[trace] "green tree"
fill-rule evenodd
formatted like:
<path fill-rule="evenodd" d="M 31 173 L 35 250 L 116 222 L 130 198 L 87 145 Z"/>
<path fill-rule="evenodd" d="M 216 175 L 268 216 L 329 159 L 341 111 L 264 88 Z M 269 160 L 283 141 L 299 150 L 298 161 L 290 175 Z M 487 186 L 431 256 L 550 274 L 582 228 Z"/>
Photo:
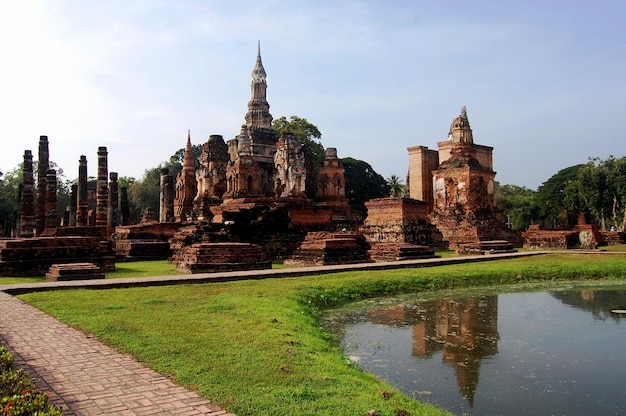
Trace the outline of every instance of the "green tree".
<path fill-rule="evenodd" d="M 20 164 L 19 166 L 5 173 L 0 179 L 0 226 L 3 230 L 5 236 L 10 236 L 11 231 L 16 219 L 17 203 L 19 186 L 22 181 L 22 165 Z"/>
<path fill-rule="evenodd" d="M 539 211 L 539 222 L 549 228 L 556 228 L 559 223 L 562 213 L 565 208 L 565 188 L 569 182 L 577 179 L 578 172 L 584 165 L 581 164 L 568 167 L 559 171 L 540 186 L 537 191 L 537 204 Z"/>
<path fill-rule="evenodd" d="M 623 229 L 626 224 L 626 157 L 617 159 L 611 155 L 608 159 L 603 162 L 607 175 L 607 182 L 609 197 L 611 200 L 611 225 Z"/>
<path fill-rule="evenodd" d="M 319 173 L 319 168 L 323 165 L 325 156 L 325 150 L 323 146 L 320 142 L 322 135 L 317 126 L 307 121 L 307 119 L 296 116 L 291 116 L 289 120 L 284 116 L 272 121 L 272 128 L 279 133 L 290 133 L 294 135 L 296 139 L 303 143 L 305 150 L 305 160 L 307 172 L 307 178 L 305 186 L 307 195 L 314 199 L 317 189 L 317 180 Z"/>
<path fill-rule="evenodd" d="M 367 162 L 349 157 L 341 159 L 345 172 L 346 192 L 351 207 L 356 214 L 362 218 L 367 217 L 367 210 L 364 203 L 370 199 L 386 197 L 390 194 L 390 190 L 386 180 L 371 167 Z"/>
<path fill-rule="evenodd" d="M 538 221 L 539 215 L 539 209 L 536 196 L 537 192 L 526 188 L 515 185 L 501 185 L 496 182 L 496 205 L 502 212 L 504 218 L 512 229 L 517 230 L 526 230 L 530 224 Z"/>
<path fill-rule="evenodd" d="M 390 191 L 389 195 L 392 197 L 401 197 L 405 195 L 406 190 L 406 186 L 402 182 L 402 181 L 398 176 L 394 174 L 387 178 L 386 181 Z"/>
<path fill-rule="evenodd" d="M 118 186 L 120 189 L 124 187 L 128 190 L 132 184 L 136 182 L 136 179 L 133 177 L 126 176 L 122 176 L 118 178 Z"/>
<path fill-rule="evenodd" d="M 132 223 L 138 223 L 145 208 L 152 208 L 156 213 L 159 209 L 160 189 L 160 178 L 161 164 L 160 166 L 145 170 L 143 179 L 134 181 L 128 188 L 128 195 L 130 215 Z"/>
<path fill-rule="evenodd" d="M 624 212 L 624 203 L 626 199 L 626 162 L 625 158 L 617 159 L 611 155 L 607 160 L 592 157 L 586 165 L 582 165 L 575 180 L 569 181 L 565 191 L 565 202 L 568 208 L 575 211 L 588 213 L 604 231 L 609 224 L 618 227 L 624 227 L 624 219 L 620 222 L 618 218 Z"/>

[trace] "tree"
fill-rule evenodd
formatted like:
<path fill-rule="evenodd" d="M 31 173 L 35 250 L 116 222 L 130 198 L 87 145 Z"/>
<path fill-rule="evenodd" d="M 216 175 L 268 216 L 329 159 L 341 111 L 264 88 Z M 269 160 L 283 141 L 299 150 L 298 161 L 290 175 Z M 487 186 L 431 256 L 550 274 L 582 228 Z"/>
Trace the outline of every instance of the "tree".
<path fill-rule="evenodd" d="M 128 194 L 130 217 L 132 223 L 139 223 L 144 209 L 151 208 L 157 213 L 159 209 L 160 200 L 160 178 L 161 164 L 160 166 L 145 170 L 143 178 L 132 183 L 127 190 Z"/>
<path fill-rule="evenodd" d="M 576 180 L 579 171 L 584 165 L 581 164 L 568 167 L 559 171 L 540 186 L 537 191 L 537 204 L 539 211 L 539 221 L 545 226 L 549 228 L 556 228 L 562 213 L 565 208 L 565 188 L 570 181 Z"/>
<path fill-rule="evenodd" d="M 611 202 L 611 222 L 614 227 L 623 229 L 626 225 L 626 156 L 616 160 L 612 155 L 607 160 L 602 163 L 605 165 L 607 176 L 607 183 L 609 195 Z M 621 215 L 621 222 L 620 219 L 620 213 Z"/>
<path fill-rule="evenodd" d="M 390 190 L 390 197 L 401 197 L 405 195 L 406 189 L 406 185 L 402 184 L 402 180 L 395 174 L 390 176 L 390 177 L 386 179 L 387 184 Z"/>
<path fill-rule="evenodd" d="M 364 203 L 370 199 L 386 197 L 391 193 L 388 185 L 384 178 L 379 174 L 366 162 L 349 157 L 341 159 L 345 172 L 346 192 L 351 207 L 360 217 L 365 218 L 367 215 L 367 210 Z"/>
<path fill-rule="evenodd" d="M 569 182 L 565 190 L 565 203 L 569 209 L 590 214 L 604 231 L 609 224 L 620 228 L 624 226 L 624 219 L 620 222 L 618 218 L 622 212 L 626 213 L 624 205 L 626 198 L 626 158 L 617 159 L 611 156 L 605 161 L 598 158 L 591 158 L 589 162 L 581 167 L 575 179 Z"/>
<path fill-rule="evenodd" d="M 510 227 L 515 230 L 526 230 L 530 224 L 538 221 L 539 213 L 536 196 L 537 192 L 526 188 L 515 185 L 501 185 L 496 182 L 496 206 L 502 211 L 503 215 Z"/>
<path fill-rule="evenodd" d="M 3 175 L 0 179 L 0 226 L 4 231 L 5 236 L 9 236 L 12 228 L 16 220 L 17 204 L 19 186 L 22 181 L 22 163 L 17 167 Z"/>
<path fill-rule="evenodd" d="M 120 176 L 118 179 L 118 186 L 120 190 L 123 186 L 124 187 L 128 190 L 132 184 L 136 182 L 136 180 L 134 177 L 124 176 Z"/>
<path fill-rule="evenodd" d="M 307 195 L 313 199 L 317 190 L 317 180 L 319 173 L 319 168 L 323 165 L 325 156 L 325 151 L 323 146 L 320 142 L 322 134 L 316 126 L 305 119 L 297 116 L 291 116 L 289 121 L 283 116 L 272 121 L 272 128 L 280 134 L 285 133 L 290 133 L 294 135 L 296 139 L 303 143 L 305 150 L 305 160 L 307 172 L 307 177 L 305 186 Z"/>

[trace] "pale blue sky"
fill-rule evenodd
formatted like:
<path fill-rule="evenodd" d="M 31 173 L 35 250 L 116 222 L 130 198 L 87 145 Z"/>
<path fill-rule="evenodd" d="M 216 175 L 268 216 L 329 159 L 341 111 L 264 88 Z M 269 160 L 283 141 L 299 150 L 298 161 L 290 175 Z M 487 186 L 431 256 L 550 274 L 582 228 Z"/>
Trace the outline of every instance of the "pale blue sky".
<path fill-rule="evenodd" d="M 221 134 L 227 140 L 239 133 L 250 96 L 250 76 L 260 39 L 263 62 L 268 76 L 268 99 L 273 117 L 298 115 L 319 126 L 324 147 L 336 147 L 340 156 L 367 160 L 384 178 L 394 174 L 404 178 L 408 168 L 407 146 L 423 145 L 436 149 L 438 141 L 446 140 L 450 123 L 466 104 L 476 143 L 494 147 L 494 165 L 497 181 L 535 188 L 563 167 L 586 162 L 589 157 L 625 156 L 622 121 L 625 112 L 626 84 L 626 3 L 621 0 L 570 1 L 314 1 L 55 0 L 1 1 L 0 34 L 3 63 L 0 67 L 0 170 L 9 171 L 21 161 L 24 149 L 37 150 L 39 135 L 49 135 L 51 159 L 61 166 L 70 180 L 77 176 L 79 155 L 87 154 L 90 175 L 96 175 L 97 146 L 108 146 L 110 171 L 137 178 L 184 146 L 188 128 L 194 144 L 205 142 L 210 134 Z"/>

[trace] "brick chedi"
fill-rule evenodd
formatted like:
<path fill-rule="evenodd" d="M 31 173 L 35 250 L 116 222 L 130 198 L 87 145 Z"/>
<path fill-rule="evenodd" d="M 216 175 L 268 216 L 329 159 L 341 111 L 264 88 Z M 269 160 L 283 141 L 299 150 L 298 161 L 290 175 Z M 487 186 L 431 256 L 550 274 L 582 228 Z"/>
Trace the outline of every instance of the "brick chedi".
<path fill-rule="evenodd" d="M 240 134 L 227 142 L 231 162 L 228 166 L 227 173 L 227 191 L 223 198 L 260 197 L 275 196 L 275 188 L 273 178 L 275 168 L 274 163 L 274 155 L 277 149 L 278 133 L 272 129 L 272 117 L 269 111 L 270 106 L 267 100 L 267 76 L 262 63 L 259 46 L 256 62 L 252 72 L 251 93 L 251 98 L 248 104 L 248 110 L 245 117 L 246 122 L 241 128 Z"/>
<path fill-rule="evenodd" d="M 429 204 L 431 221 L 442 235 L 443 246 L 458 250 L 462 247 L 470 251 L 483 251 L 488 246 L 504 250 L 513 243 L 520 244 L 522 239 L 518 234 L 508 229 L 499 218 L 499 212 L 495 206 L 495 173 L 493 169 L 492 154 L 493 148 L 475 144 L 465 106 L 451 124 L 447 141 L 439 142 L 437 154 L 423 146 L 409 147 L 409 194 L 411 198 L 423 200 Z M 498 242 L 484 245 L 488 241 Z"/>
<path fill-rule="evenodd" d="M 279 135 L 272 127 L 272 120 L 267 99 L 267 75 L 263 65 L 259 48 L 252 73 L 251 88 L 251 97 L 245 119 L 239 135 L 225 143 L 221 135 L 212 135 L 202 147 L 199 167 L 196 171 L 197 193 L 195 197 L 193 215 L 194 219 L 219 223 L 223 221 L 222 213 L 248 209 L 255 204 L 265 207 L 281 204 L 289 208 L 292 224 L 297 227 L 326 229 L 350 222 L 350 209 L 345 193 L 345 182 L 343 168 L 334 148 L 327 149 L 324 165 L 318 168 L 323 185 L 313 184 L 313 189 L 307 189 L 311 182 L 311 167 L 306 164 L 305 146 L 291 134 Z M 310 199 L 307 194 L 313 195 L 316 185 L 318 191 L 315 199 Z"/>

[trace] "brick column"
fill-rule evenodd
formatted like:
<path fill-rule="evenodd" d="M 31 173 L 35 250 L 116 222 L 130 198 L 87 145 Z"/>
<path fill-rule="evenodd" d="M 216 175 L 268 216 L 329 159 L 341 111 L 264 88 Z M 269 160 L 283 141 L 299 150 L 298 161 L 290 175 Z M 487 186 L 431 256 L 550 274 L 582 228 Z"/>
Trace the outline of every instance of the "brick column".
<path fill-rule="evenodd" d="M 173 176 L 169 173 L 169 169 L 165 168 L 161 168 L 160 185 L 160 199 L 159 222 L 172 222 L 174 219 L 174 185 Z"/>
<path fill-rule="evenodd" d="M 118 177 L 118 172 L 111 172 L 109 178 L 110 178 L 109 187 L 109 210 L 108 215 L 110 228 L 114 229 L 119 223 L 119 208 L 118 210 L 119 202 Z"/>
<path fill-rule="evenodd" d="M 108 153 L 106 147 L 98 147 L 98 170 L 96 194 L 96 213 L 95 226 L 108 226 L 108 220 L 108 162 L 107 157 Z"/>
<path fill-rule="evenodd" d="M 76 221 L 78 190 L 78 185 L 74 183 L 71 187 L 71 196 L 69 209 L 69 213 L 68 226 L 72 227 L 76 226 Z"/>
<path fill-rule="evenodd" d="M 121 224 L 122 226 L 129 225 L 130 219 L 130 212 L 128 200 L 128 195 L 126 187 L 120 187 L 120 204 Z"/>
<path fill-rule="evenodd" d="M 45 210 L 45 229 L 53 229 L 57 228 L 58 223 L 57 208 L 57 198 L 56 169 L 48 169 L 46 176 L 46 187 Z"/>
<path fill-rule="evenodd" d="M 24 153 L 23 176 L 22 185 L 18 205 L 18 214 L 19 218 L 17 224 L 19 237 L 33 237 L 35 225 L 35 193 L 34 184 L 33 161 L 32 151 L 26 149 Z"/>
<path fill-rule="evenodd" d="M 88 203 L 87 180 L 87 160 L 85 155 L 81 155 L 79 162 L 78 184 L 77 203 L 76 222 L 76 226 L 88 226 Z"/>
<path fill-rule="evenodd" d="M 40 136 L 38 155 L 37 188 L 36 213 L 36 234 L 41 235 L 45 228 L 45 213 L 46 191 L 46 177 L 49 166 L 49 157 L 48 136 Z"/>

